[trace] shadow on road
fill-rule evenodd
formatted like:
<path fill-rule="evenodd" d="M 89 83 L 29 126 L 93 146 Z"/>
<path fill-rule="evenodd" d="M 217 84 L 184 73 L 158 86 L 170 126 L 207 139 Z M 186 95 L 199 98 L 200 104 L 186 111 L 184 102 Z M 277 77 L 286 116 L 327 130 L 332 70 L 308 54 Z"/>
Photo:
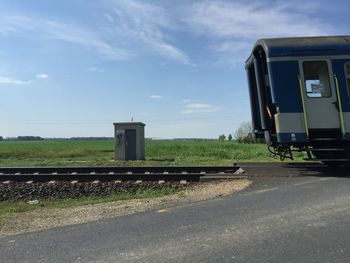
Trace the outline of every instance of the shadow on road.
<path fill-rule="evenodd" d="M 330 166 L 318 163 L 319 164 L 307 163 L 289 163 L 283 166 L 285 167 L 283 168 L 293 170 L 294 168 L 296 172 L 300 174 L 300 176 L 308 176 L 313 175 L 311 176 L 330 177 L 335 177 L 350 178 L 350 166 Z"/>
<path fill-rule="evenodd" d="M 329 166 L 319 163 L 314 162 L 310 163 L 304 162 L 291 162 L 289 163 L 246 163 L 240 164 L 241 168 L 245 171 L 247 176 L 252 177 L 281 177 L 310 176 L 329 177 L 333 177 L 350 178 L 350 166 L 342 166 L 338 167 L 334 166 Z"/>

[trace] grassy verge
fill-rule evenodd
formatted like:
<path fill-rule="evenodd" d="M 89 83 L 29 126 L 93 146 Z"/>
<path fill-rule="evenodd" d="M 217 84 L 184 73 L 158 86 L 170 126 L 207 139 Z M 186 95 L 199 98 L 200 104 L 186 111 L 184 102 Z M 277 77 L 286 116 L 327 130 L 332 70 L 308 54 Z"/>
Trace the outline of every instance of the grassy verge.
<path fill-rule="evenodd" d="M 134 161 L 130 162 L 114 160 L 114 141 L 105 139 L 107 140 L 50 140 L 26 142 L 22 141 L 4 141 L 0 142 L 0 166 L 79 166 L 98 165 L 109 166 L 120 165 L 127 166 L 156 165 L 154 166 L 167 165 L 229 165 L 235 162 L 278 162 L 279 158 L 274 156 L 268 152 L 264 144 L 242 144 L 232 141 L 221 142 L 217 141 L 176 140 L 146 141 L 146 161 Z M 295 161 L 301 161 L 304 155 L 299 153 L 295 155 Z"/>
<path fill-rule="evenodd" d="M 41 201 L 36 205 L 32 205 L 25 202 L 15 202 L 10 201 L 0 202 L 0 219 L 5 216 L 14 213 L 18 213 L 30 211 L 43 207 L 48 208 L 64 208 L 80 206 L 85 205 L 96 204 L 105 202 L 109 202 L 122 200 L 137 199 L 151 198 L 160 197 L 176 193 L 178 191 L 170 188 L 162 188 L 164 189 L 148 190 L 140 190 L 133 193 L 124 193 L 109 195 L 104 197 L 100 197 L 94 196 L 75 199 L 72 198 L 59 200 L 57 199 L 50 199 Z"/>

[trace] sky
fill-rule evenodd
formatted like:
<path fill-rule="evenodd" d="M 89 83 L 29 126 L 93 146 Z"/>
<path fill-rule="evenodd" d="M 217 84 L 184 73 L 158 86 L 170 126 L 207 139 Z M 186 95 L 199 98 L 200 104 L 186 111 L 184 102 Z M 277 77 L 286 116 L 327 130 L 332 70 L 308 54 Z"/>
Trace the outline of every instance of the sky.
<path fill-rule="evenodd" d="M 244 63 L 254 44 L 259 38 L 276 37 L 331 35 L 349 35 L 350 2 L 321 0 L 315 1 L 300 0 L 290 1 L 250 1 L 140 0 L 62 0 L 58 1 L 36 0 L 0 0 L 0 136 L 9 137 L 32 135 L 46 137 L 113 136 L 113 122 L 140 121 L 146 124 L 146 136 L 156 138 L 216 138 L 221 134 L 232 134 L 242 122 L 250 121 L 250 110 Z"/>

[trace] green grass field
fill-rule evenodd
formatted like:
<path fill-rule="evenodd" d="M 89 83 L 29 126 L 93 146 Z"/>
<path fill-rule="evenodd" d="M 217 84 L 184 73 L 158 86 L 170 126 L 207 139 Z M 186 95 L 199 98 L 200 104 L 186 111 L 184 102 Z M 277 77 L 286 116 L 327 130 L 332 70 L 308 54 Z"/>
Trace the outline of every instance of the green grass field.
<path fill-rule="evenodd" d="M 78 166 L 99 165 L 103 166 L 124 165 L 229 165 L 235 162 L 249 162 L 280 161 L 278 158 L 269 153 L 264 144 L 242 144 L 232 141 L 218 142 L 220 141 L 197 141 L 193 140 L 187 141 L 170 140 L 150 141 L 146 141 L 146 161 L 114 161 L 114 140 L 55 140 L 33 141 L 0 141 L 0 166 Z M 304 157 L 303 154 L 297 153 L 294 158 L 299 161 Z"/>

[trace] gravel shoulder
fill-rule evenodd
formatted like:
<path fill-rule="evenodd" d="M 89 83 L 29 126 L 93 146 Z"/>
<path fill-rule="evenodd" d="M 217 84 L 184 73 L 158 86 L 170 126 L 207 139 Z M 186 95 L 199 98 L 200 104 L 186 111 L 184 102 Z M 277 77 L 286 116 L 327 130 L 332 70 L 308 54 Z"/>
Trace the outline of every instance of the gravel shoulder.
<path fill-rule="evenodd" d="M 157 198 L 126 200 L 67 208 L 40 208 L 33 211 L 13 214 L 6 216 L 0 220 L 0 238 L 26 232 L 30 232 L 70 225 L 85 223 L 102 219 L 116 217 L 151 210 L 157 210 L 162 213 L 162 210 L 167 208 L 210 199 L 226 196 L 242 190 L 250 185 L 251 181 L 243 179 L 209 182 L 191 185 L 185 190 L 175 194 Z"/>

